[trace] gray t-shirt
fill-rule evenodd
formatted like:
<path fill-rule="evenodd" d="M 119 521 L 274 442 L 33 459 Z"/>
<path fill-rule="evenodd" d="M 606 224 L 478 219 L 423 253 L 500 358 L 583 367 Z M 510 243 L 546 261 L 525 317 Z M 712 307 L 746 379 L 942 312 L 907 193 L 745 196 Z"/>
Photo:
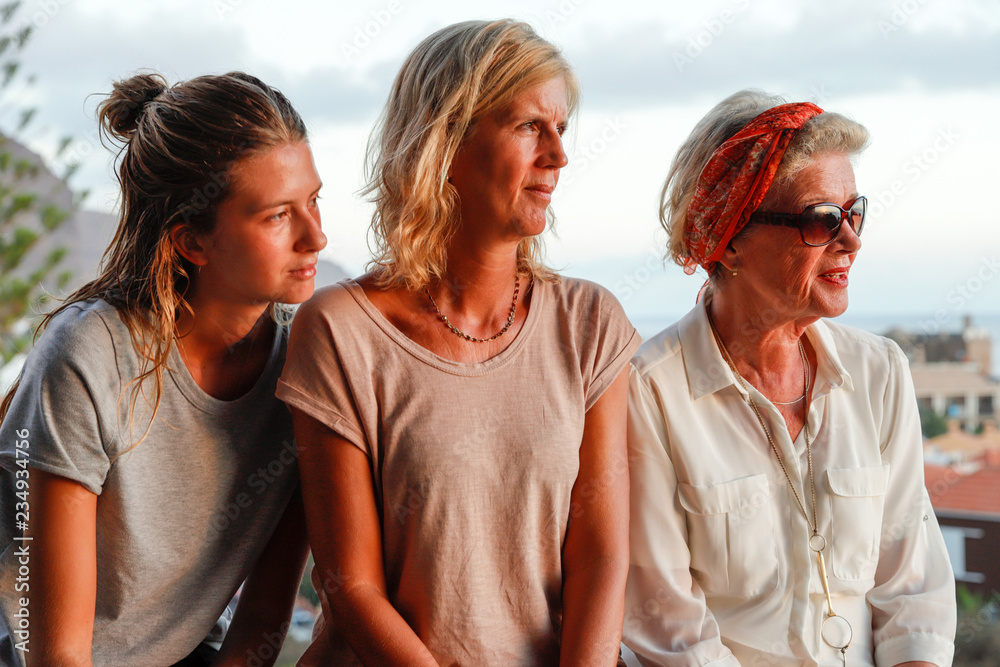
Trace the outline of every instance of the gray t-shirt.
<path fill-rule="evenodd" d="M 92 660 L 95 665 L 170 665 L 186 656 L 206 637 L 261 554 L 297 485 L 298 474 L 289 413 L 273 395 L 287 345 L 287 329 L 279 327 L 267 366 L 250 392 L 233 401 L 216 400 L 198 387 L 174 347 L 164 377 L 160 408 L 146 438 L 130 449 L 148 426 L 150 408 L 140 396 L 129 425 L 130 382 L 139 372 L 140 361 L 118 312 L 104 301 L 94 300 L 72 305 L 52 321 L 26 360 L 19 391 L 0 429 L 0 641 L 0 663 L 20 664 L 11 646 L 31 636 L 30 594 L 18 580 L 20 567 L 37 567 L 30 557 L 31 543 L 18 541 L 24 530 L 17 522 L 38 520 L 30 514 L 30 475 L 27 479 L 28 516 L 18 515 L 24 499 L 23 469 L 44 471 L 76 481 L 97 495 L 97 588 Z M 29 598 L 25 622 L 22 598 Z"/>

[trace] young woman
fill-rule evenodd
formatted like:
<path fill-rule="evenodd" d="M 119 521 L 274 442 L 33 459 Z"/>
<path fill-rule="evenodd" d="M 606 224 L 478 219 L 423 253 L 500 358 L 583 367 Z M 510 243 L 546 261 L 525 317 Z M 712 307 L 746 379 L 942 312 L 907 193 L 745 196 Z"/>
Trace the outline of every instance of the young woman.
<path fill-rule="evenodd" d="M 155 73 L 121 80 L 99 109 L 104 135 L 120 144 L 121 219 L 97 279 L 81 288 L 43 321 L 44 331 L 27 360 L 21 378 L 0 407 L 0 456 L 2 488 L 0 579 L 1 659 L 5 664 L 52 665 L 140 665 L 207 664 L 215 651 L 203 644 L 243 581 L 243 593 L 215 664 L 269 664 L 285 631 L 307 550 L 289 413 L 273 394 L 284 359 L 287 334 L 279 304 L 301 303 L 313 293 L 316 256 L 325 244 L 316 202 L 320 185 L 301 118 L 281 93 L 245 73 L 201 77 L 171 86 Z"/>
<path fill-rule="evenodd" d="M 370 190 L 377 200 L 373 231 L 379 250 L 370 274 L 320 292 L 298 313 L 278 394 L 293 407 L 309 532 L 317 565 L 312 577 L 325 596 L 324 626 L 300 665 L 614 665 L 618 654 L 627 566 L 627 466 L 625 460 L 627 367 L 640 340 L 614 296 L 591 282 L 559 277 L 541 263 L 539 237 L 547 226 L 549 201 L 567 160 L 561 137 L 578 97 L 576 79 L 560 52 L 523 23 L 471 21 L 447 27 L 425 39 L 405 62 L 390 96 L 370 161 Z"/>

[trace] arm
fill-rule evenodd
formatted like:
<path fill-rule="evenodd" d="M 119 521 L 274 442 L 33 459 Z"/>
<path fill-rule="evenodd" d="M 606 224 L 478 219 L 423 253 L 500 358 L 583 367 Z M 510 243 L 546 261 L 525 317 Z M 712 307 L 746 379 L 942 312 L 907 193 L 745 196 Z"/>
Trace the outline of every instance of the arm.
<path fill-rule="evenodd" d="M 346 629 L 344 636 L 361 661 L 367 665 L 412 665 L 437 666 L 434 657 L 388 600 L 384 574 L 380 524 L 368 457 L 364 452 L 316 420 L 293 407 L 293 422 L 299 453 L 300 474 L 308 531 L 319 576 L 314 571 L 314 580 L 321 581 L 334 625 Z"/>
<path fill-rule="evenodd" d="M 30 478 L 30 529 L 27 535 L 32 540 L 23 542 L 29 548 L 31 632 L 29 650 L 25 654 L 27 666 L 66 667 L 88 666 L 92 664 L 92 642 L 96 600 L 96 518 L 97 496 L 76 482 L 32 468 Z"/>
<path fill-rule="evenodd" d="M 213 664 L 219 667 L 235 667 L 247 664 L 249 654 L 257 656 L 257 664 L 267 667 L 273 665 L 286 634 L 308 551 L 303 503 L 297 493 L 289 503 L 277 527 L 246 581 L 232 622 L 220 651 Z M 265 646 L 269 648 L 270 659 L 261 658 Z"/>
<path fill-rule="evenodd" d="M 624 611 L 623 599 L 628 560 L 628 472 L 625 446 L 628 367 L 626 367 L 586 414 L 580 454 L 580 468 L 572 493 L 570 518 L 563 550 L 563 618 L 560 665 L 614 665 L 617 659 Z"/>
<path fill-rule="evenodd" d="M 670 455 L 665 423 L 666 410 L 659 397 L 634 369 L 630 381 L 628 417 L 628 447 L 631 507 L 630 530 L 630 564 L 626 593 L 626 611 L 624 640 L 644 665 L 739 667 L 737 660 L 722 642 L 720 630 L 701 589 L 692 576 L 685 513 L 679 502 L 675 470 Z"/>
<path fill-rule="evenodd" d="M 889 464 L 889 481 L 885 498 L 880 546 L 874 586 L 866 596 L 871 606 L 876 660 L 877 665 L 897 665 L 925 661 L 938 667 L 951 666 L 956 626 L 956 601 L 953 575 L 944 542 L 924 486 L 922 444 L 916 400 L 906 358 L 894 343 L 889 342 L 889 380 L 884 402 L 881 429 L 882 459 Z"/>

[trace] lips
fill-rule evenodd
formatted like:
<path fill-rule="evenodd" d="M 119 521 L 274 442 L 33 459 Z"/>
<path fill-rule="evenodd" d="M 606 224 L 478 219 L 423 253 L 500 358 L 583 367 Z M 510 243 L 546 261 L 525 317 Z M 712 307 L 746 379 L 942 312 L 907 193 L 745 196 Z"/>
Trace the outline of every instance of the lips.
<path fill-rule="evenodd" d="M 314 262 L 290 272 L 295 278 L 306 279 L 313 278 L 316 273 L 316 263 Z"/>
<path fill-rule="evenodd" d="M 542 184 L 537 184 L 524 188 L 529 192 L 550 202 L 552 193 L 554 190 L 554 185 Z"/>
<path fill-rule="evenodd" d="M 839 286 L 846 286 L 848 282 L 848 276 L 851 266 L 844 266 L 823 273 L 818 276 L 821 279 Z"/>

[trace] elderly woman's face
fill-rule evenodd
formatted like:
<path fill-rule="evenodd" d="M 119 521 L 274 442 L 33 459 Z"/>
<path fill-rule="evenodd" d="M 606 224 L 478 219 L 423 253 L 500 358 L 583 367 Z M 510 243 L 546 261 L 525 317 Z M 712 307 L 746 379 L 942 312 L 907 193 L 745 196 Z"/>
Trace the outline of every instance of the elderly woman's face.
<path fill-rule="evenodd" d="M 450 173 L 451 182 L 460 196 L 463 233 L 469 233 L 480 239 L 518 240 L 543 232 L 546 224 L 545 213 L 558 180 L 560 169 L 567 164 L 561 137 L 567 122 L 567 91 L 563 77 L 557 77 L 526 90 L 516 97 L 509 106 L 481 117 L 453 160 Z"/>
<path fill-rule="evenodd" d="M 842 221 L 838 236 L 826 246 L 812 247 L 804 244 L 797 229 L 777 226 L 757 225 L 744 237 L 737 240 L 727 254 L 733 253 L 738 272 L 734 280 L 743 281 L 750 291 L 759 312 L 781 319 L 792 318 L 834 317 L 844 313 L 848 304 L 848 273 L 862 242 L 848 224 Z M 798 213 L 811 204 L 830 202 L 846 207 L 858 196 L 853 170 L 848 156 L 838 153 L 822 153 L 813 157 L 791 184 L 769 196 L 762 210 Z"/>

